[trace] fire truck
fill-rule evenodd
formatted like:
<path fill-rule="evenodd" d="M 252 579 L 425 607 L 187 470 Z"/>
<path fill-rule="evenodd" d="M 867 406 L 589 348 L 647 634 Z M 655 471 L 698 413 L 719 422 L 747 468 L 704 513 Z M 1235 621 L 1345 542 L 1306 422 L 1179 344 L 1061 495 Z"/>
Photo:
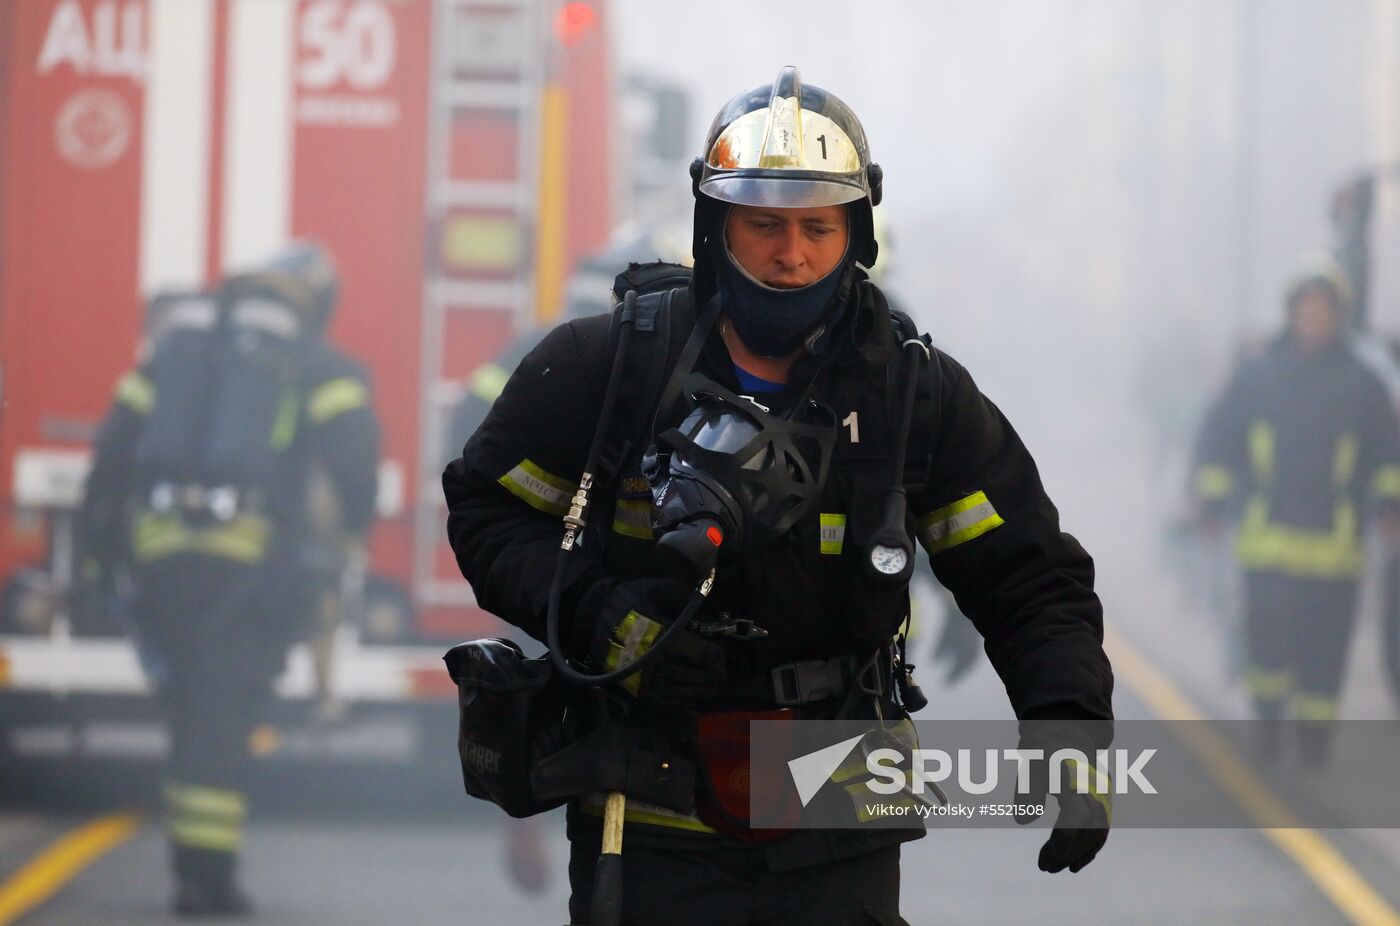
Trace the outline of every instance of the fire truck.
<path fill-rule="evenodd" d="M 378 519 L 366 546 L 363 620 L 338 632 L 330 681 L 336 697 L 355 706 L 447 699 L 453 694 L 440 660 L 444 642 L 490 634 L 500 626 L 477 607 L 445 541 L 440 469 L 465 439 L 446 430 L 472 371 L 518 334 L 555 318 L 577 259 L 605 244 L 614 216 L 615 141 L 606 0 L 29 0 L 0 4 L 0 577 L 0 704 L 15 704 L 0 749 L 25 755 L 94 755 L 132 745 L 80 721 L 84 707 L 148 700 L 135 652 L 115 628 L 82 626 L 66 603 L 73 583 L 73 520 L 89 459 L 89 445 L 142 335 L 144 306 L 156 292 L 198 289 L 259 261 L 292 238 L 315 238 L 332 253 L 342 275 L 341 300 L 328 336 L 370 369 L 383 436 Z M 313 652 L 294 649 L 278 689 L 289 700 L 310 698 L 319 681 Z"/>

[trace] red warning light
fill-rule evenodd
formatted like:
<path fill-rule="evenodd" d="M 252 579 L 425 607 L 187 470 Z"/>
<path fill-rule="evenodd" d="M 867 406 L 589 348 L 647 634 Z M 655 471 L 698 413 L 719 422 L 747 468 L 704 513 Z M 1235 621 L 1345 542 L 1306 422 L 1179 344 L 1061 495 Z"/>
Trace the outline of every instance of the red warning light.
<path fill-rule="evenodd" d="M 567 2 L 556 14 L 553 25 L 556 36 L 564 46 L 572 48 L 581 44 L 596 25 L 598 16 L 591 4 L 584 2 Z"/>
<path fill-rule="evenodd" d="M 715 547 L 721 546 L 724 536 L 721 530 L 718 526 L 712 525 L 706 531 L 706 536 Z"/>

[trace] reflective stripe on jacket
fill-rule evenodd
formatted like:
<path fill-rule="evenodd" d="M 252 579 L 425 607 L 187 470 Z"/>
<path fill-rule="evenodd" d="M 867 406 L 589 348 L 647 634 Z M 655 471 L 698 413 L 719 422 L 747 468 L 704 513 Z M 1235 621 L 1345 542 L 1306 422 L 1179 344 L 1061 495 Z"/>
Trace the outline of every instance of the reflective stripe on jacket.
<path fill-rule="evenodd" d="M 1343 342 L 1305 356 L 1284 339 L 1262 357 L 1244 365 L 1207 417 L 1197 448 L 1193 479 L 1193 493 L 1209 508 L 1228 509 L 1238 517 L 1237 556 L 1243 568 L 1317 579 L 1352 579 L 1360 574 L 1365 560 L 1361 538 L 1362 514 L 1370 504 L 1400 502 L 1400 433 L 1389 397 L 1378 377 L 1363 365 Z"/>

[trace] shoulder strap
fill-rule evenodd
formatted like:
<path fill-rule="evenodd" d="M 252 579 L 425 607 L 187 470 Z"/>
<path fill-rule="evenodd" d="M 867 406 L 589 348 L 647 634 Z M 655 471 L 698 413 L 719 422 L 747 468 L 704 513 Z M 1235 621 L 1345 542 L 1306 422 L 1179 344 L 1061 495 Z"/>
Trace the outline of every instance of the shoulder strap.
<path fill-rule="evenodd" d="M 589 524 L 590 535 L 600 552 L 607 547 L 611 538 L 604 526 L 612 523 L 617 500 L 616 488 L 625 466 L 638 446 L 649 441 L 662 382 L 677 353 L 677 341 L 694 327 L 688 286 L 638 295 L 636 300 L 628 349 L 625 355 L 619 350 L 619 332 L 627 310 L 625 299 L 615 305 L 612 328 L 613 364 L 623 364 L 623 377 L 629 388 L 620 390 L 607 434 L 603 438 L 594 475 L 593 506 Z M 641 388 L 631 388 L 631 384 L 641 384 Z"/>
<path fill-rule="evenodd" d="M 679 287 L 662 291 L 643 294 L 636 299 L 632 333 L 627 356 L 615 356 L 613 363 L 623 363 L 625 381 L 639 386 L 625 390 L 619 397 L 610 433 L 606 436 L 599 463 L 599 484 L 605 485 L 618 476 L 630 455 L 642 442 L 646 441 L 663 393 L 662 382 L 673 364 L 678 368 L 684 365 L 683 357 L 677 357 L 676 340 L 695 327 L 689 288 Z M 614 342 L 626 312 L 625 302 L 619 302 L 614 314 Z"/>

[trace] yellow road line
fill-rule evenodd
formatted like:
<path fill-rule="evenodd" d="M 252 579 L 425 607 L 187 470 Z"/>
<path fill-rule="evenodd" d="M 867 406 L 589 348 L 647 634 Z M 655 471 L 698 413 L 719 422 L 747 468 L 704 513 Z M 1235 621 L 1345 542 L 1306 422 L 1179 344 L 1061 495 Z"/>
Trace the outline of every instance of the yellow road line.
<path fill-rule="evenodd" d="M 1268 839 L 1294 862 L 1350 921 L 1367 926 L 1400 926 L 1400 915 L 1347 861 L 1323 836 L 1304 826 L 1300 819 L 1277 797 L 1211 724 L 1205 723 L 1173 726 L 1175 731 L 1220 787 L 1240 805 Z M 1119 634 L 1106 633 L 1106 645 L 1118 674 L 1161 719 L 1201 721 L 1207 720 L 1183 693 Z"/>
<path fill-rule="evenodd" d="M 25 914 L 46 901 L 96 859 L 129 839 L 141 825 L 139 816 L 132 814 L 117 814 L 99 818 L 64 836 L 0 885 L 0 926 L 8 926 Z"/>

